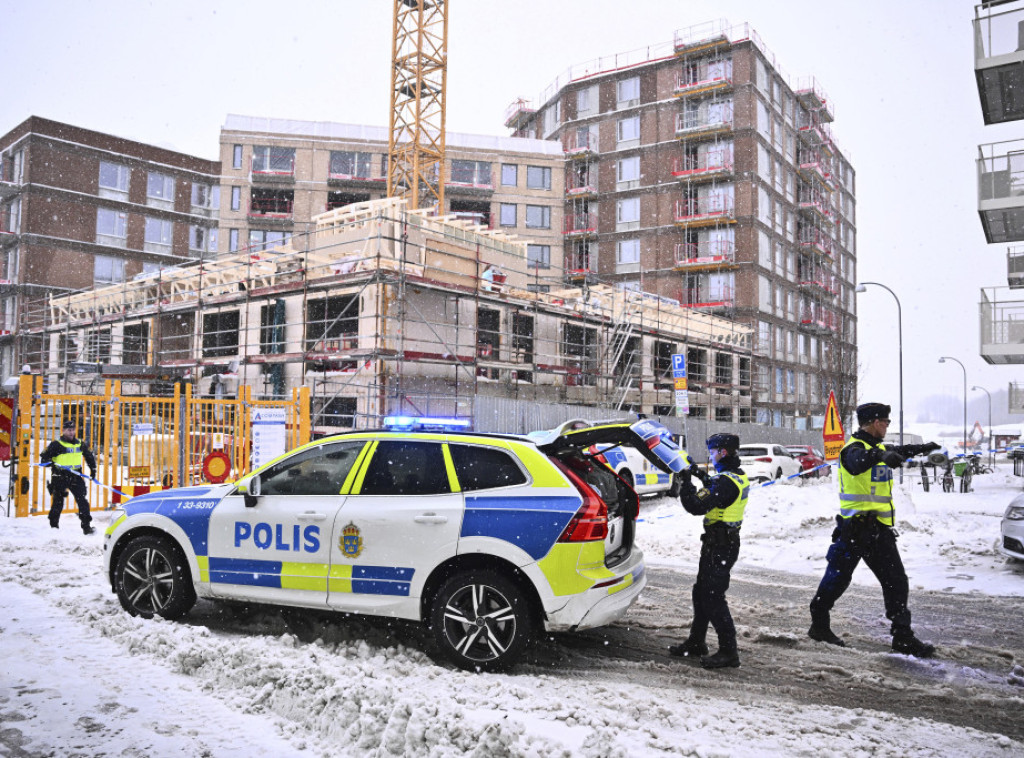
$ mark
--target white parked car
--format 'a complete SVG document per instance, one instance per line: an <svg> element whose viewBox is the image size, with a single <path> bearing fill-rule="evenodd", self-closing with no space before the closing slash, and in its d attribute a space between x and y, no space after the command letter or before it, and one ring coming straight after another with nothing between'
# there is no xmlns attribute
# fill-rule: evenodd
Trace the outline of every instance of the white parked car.
<svg viewBox="0 0 1024 758"><path fill-rule="evenodd" d="M770 443L752 443L739 446L738 454L742 468L751 481L764 481L780 479L799 473L802 469L800 461L790 453L785 445Z"/></svg>
<svg viewBox="0 0 1024 758"><path fill-rule="evenodd" d="M1008 557L1024 561L1024 495L1019 495L1011 501L1004 514L1001 524L1001 532L1000 551Z"/></svg>

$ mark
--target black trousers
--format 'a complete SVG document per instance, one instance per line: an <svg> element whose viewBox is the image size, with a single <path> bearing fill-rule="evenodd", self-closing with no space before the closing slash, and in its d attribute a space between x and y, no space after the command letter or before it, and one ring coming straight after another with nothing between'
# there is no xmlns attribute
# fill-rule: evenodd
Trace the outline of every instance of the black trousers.
<svg viewBox="0 0 1024 758"><path fill-rule="evenodd" d="M49 520L52 525L57 524L64 507L65 498L68 491L72 494L78 507L79 517L83 528L87 527L91 522L90 506L88 501L85 480L80 477L70 474L56 473L51 477L52 495L51 507L49 513Z"/></svg>
<svg viewBox="0 0 1024 758"><path fill-rule="evenodd" d="M740 546L738 534L728 541L716 540L706 532L703 536L697 578L692 590L693 609L694 613L689 638L704 642L707 634L709 623L713 626L718 637L719 647L726 650L736 650L736 629L725 597L730 583L731 569L737 560Z"/></svg>
<svg viewBox="0 0 1024 758"><path fill-rule="evenodd" d="M849 586L854 571L862 559L879 581L883 595L886 617L891 621L891 632L894 636L911 635L911 616L908 606L909 586L907 576L898 550L895 531L872 518L871 528L855 530L852 519L844 520L833 534L833 542L827 554L828 566L810 606L812 622L827 624L829 612Z"/></svg>

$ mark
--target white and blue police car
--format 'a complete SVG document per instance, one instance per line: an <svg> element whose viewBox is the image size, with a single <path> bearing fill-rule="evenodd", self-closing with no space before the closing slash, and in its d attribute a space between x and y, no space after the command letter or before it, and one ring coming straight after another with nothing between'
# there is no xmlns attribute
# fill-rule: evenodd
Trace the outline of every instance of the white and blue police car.
<svg viewBox="0 0 1024 758"><path fill-rule="evenodd" d="M566 631L603 626L623 616L646 585L644 561L634 539L639 497L627 484L585 452L594 445L631 445L655 465L670 471L685 468L684 455L662 436L664 427L648 420L591 426L535 441L523 437L469 432L463 423L397 417L383 430L351 432L309 442L232 483L176 489L135 496L116 511L104 541L105 570L122 606L133 615L174 619L187 614L199 597L411 619L427 624L442 656L465 670L500 670L514 663L530 640L544 631Z"/></svg>

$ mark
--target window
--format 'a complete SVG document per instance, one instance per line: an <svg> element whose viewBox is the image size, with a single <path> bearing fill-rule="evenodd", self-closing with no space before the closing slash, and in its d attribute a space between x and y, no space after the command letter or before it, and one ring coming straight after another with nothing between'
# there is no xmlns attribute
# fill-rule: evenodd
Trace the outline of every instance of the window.
<svg viewBox="0 0 1024 758"><path fill-rule="evenodd" d="M99 196L116 199L127 199L129 189L130 169L126 166L109 162L101 161L99 167Z"/></svg>
<svg viewBox="0 0 1024 758"><path fill-rule="evenodd" d="M527 166L527 187L531 189L538 189L551 190L551 179L552 173L550 167Z"/></svg>
<svg viewBox="0 0 1024 758"><path fill-rule="evenodd" d="M621 119L617 122L617 141L620 143L638 141L640 137L640 116L634 116L629 118Z"/></svg>
<svg viewBox="0 0 1024 758"><path fill-rule="evenodd" d="M295 149L272 146L258 146L253 148L252 171L256 173L284 175L294 175L294 165Z"/></svg>
<svg viewBox="0 0 1024 758"><path fill-rule="evenodd" d="M233 146L232 159L232 168L237 169L241 169L243 164L243 146L238 144Z"/></svg>
<svg viewBox="0 0 1024 758"><path fill-rule="evenodd" d="M126 247L126 214L106 208L97 208L97 225L96 240L97 244L101 244L119 247Z"/></svg>
<svg viewBox="0 0 1024 758"><path fill-rule="evenodd" d="M339 347L346 335L359 335L358 312L359 296L336 296L308 301L306 308L306 341L305 350L319 352Z"/></svg>
<svg viewBox="0 0 1024 758"><path fill-rule="evenodd" d="M599 105L599 85L592 85L577 91L577 118L597 112Z"/></svg>
<svg viewBox="0 0 1024 758"><path fill-rule="evenodd" d="M500 206L500 225L504 227L515 227L517 224L517 206L514 204L510 204L502 203Z"/></svg>
<svg viewBox="0 0 1024 758"><path fill-rule="evenodd" d="M550 245L527 244L527 265L531 268L550 268Z"/></svg>
<svg viewBox="0 0 1024 758"><path fill-rule="evenodd" d="M414 495L445 494L451 491L440 443L398 440L380 440L369 465L359 495Z"/></svg>
<svg viewBox="0 0 1024 758"><path fill-rule="evenodd" d="M617 163L617 182L620 186L616 189L629 189L634 188L639 185L640 173L640 156L633 156L620 159Z"/></svg>
<svg viewBox="0 0 1024 758"><path fill-rule="evenodd" d="M219 185L212 185L200 183L192 183L192 191L191 204L193 208L208 209L215 209L219 208L219 201L220 189Z"/></svg>
<svg viewBox="0 0 1024 758"><path fill-rule="evenodd" d="M146 217L145 224L144 249L151 252L170 252L172 241L173 223L167 220Z"/></svg>
<svg viewBox="0 0 1024 758"><path fill-rule="evenodd" d="M111 329L107 328L88 332L86 335L85 360L89 362L102 363L109 363L111 351Z"/></svg>
<svg viewBox="0 0 1024 758"><path fill-rule="evenodd" d="M237 186L231 186L231 193L230 210L240 210L241 187Z"/></svg>
<svg viewBox="0 0 1024 758"><path fill-rule="evenodd" d="M285 496L312 495L316 496L339 495L343 483L366 443L360 441L349 441L315 447L296 454L268 468L260 477L262 495Z"/></svg>
<svg viewBox="0 0 1024 758"><path fill-rule="evenodd" d="M239 229L229 229L229 252L234 252L238 251L239 247Z"/></svg>
<svg viewBox="0 0 1024 758"><path fill-rule="evenodd" d="M138 324L125 324L123 332L123 341L121 363L128 365L146 365L148 350L148 323L143 322Z"/></svg>
<svg viewBox="0 0 1024 758"><path fill-rule="evenodd" d="M125 262L123 258L113 257L109 256L97 255L94 260L94 284L98 285L125 282Z"/></svg>
<svg viewBox="0 0 1024 758"><path fill-rule="evenodd" d="M149 172L147 180L147 196L151 201L155 201L163 207L165 204L173 207L175 181L171 176L155 172Z"/></svg>
<svg viewBox="0 0 1024 758"><path fill-rule="evenodd" d="M542 136L546 138L558 127L561 121L561 116L560 111L561 101L557 100L542 112L543 128Z"/></svg>
<svg viewBox="0 0 1024 758"><path fill-rule="evenodd" d="M640 260L640 241L637 239L630 239L617 242L616 249L616 260L617 264L637 264Z"/></svg>
<svg viewBox="0 0 1024 758"><path fill-rule="evenodd" d="M373 154L367 152L331 151L329 173L331 178L351 178L368 179L372 178L372 164Z"/></svg>
<svg viewBox="0 0 1024 758"><path fill-rule="evenodd" d="M189 250L202 253L207 252L215 253L217 251L218 233L218 229L195 225L190 226L190 237Z"/></svg>
<svg viewBox="0 0 1024 758"><path fill-rule="evenodd" d="M536 228L549 229L551 226L551 210L549 206L526 205L526 220L525 224L527 228Z"/></svg>
<svg viewBox="0 0 1024 758"><path fill-rule="evenodd" d="M238 354L240 319L238 310L225 312L203 314L203 336L202 341L204 357L215 357L232 356Z"/></svg>
<svg viewBox="0 0 1024 758"><path fill-rule="evenodd" d="M490 162L465 160L451 160L449 183L462 185L481 186L492 186L491 166Z"/></svg>
<svg viewBox="0 0 1024 758"><path fill-rule="evenodd" d="M617 231L625 231L639 228L640 218L640 198L626 198L621 200L617 201L616 214Z"/></svg>
<svg viewBox="0 0 1024 758"><path fill-rule="evenodd" d="M285 352L284 341L286 310L285 301L281 299L276 299L273 305L262 305L260 311L260 339L259 350L261 354L273 354Z"/></svg>
<svg viewBox="0 0 1024 758"><path fill-rule="evenodd" d="M639 77L632 77L632 78L621 80L617 83L617 101L618 107L627 107L633 105L638 104L640 99L640 81Z"/></svg>
<svg viewBox="0 0 1024 758"><path fill-rule="evenodd" d="M504 451L489 447L449 444L449 450L459 483L463 492L525 484L528 480L512 456Z"/></svg>
<svg viewBox="0 0 1024 758"><path fill-rule="evenodd" d="M286 232L278 231L250 230L249 237L249 244L254 252L262 251L276 247L281 245L290 238L290 234Z"/></svg>
<svg viewBox="0 0 1024 758"><path fill-rule="evenodd" d="M514 164L501 164L501 182L502 186L517 186L518 180L518 166Z"/></svg>

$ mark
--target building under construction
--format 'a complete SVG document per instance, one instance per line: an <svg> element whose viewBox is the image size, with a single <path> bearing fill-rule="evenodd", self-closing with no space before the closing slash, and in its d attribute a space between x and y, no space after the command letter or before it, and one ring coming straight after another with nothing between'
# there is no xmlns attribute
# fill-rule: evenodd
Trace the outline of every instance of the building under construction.
<svg viewBox="0 0 1024 758"><path fill-rule="evenodd" d="M336 209L316 217L316 230L270 250L244 252L145 274L123 283L72 294L54 294L28 319L22 336L28 363L41 367L50 391L86 392L101 378L117 377L140 393L161 394L175 381L190 381L196 393L213 397L234 395L240 383L253 387L255 398L282 398L301 385L312 389L313 427L318 433L378 425L382 416L395 412L472 417L480 430L495 426L480 416L482 399L519 400L528 405L565 403L674 416L677 398L671 356L686 354L692 401L711 407L716 421L751 422L751 328L653 295L599 284L541 292L523 240L452 217L434 217L397 199L380 199ZM513 409L500 425L507 430L518 428Z"/></svg>

